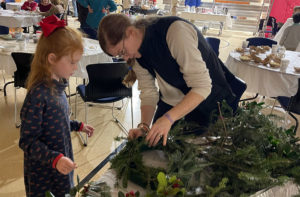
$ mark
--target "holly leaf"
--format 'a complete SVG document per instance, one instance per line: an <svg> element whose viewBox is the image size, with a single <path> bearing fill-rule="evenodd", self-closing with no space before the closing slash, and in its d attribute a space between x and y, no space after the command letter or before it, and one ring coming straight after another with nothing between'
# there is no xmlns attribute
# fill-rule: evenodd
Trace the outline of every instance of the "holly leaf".
<svg viewBox="0 0 300 197"><path fill-rule="evenodd" d="M159 172L158 176L157 177L158 182L160 187L167 187L167 182L165 174L163 172Z"/></svg>
<svg viewBox="0 0 300 197"><path fill-rule="evenodd" d="M168 182L170 183L174 183L177 179L177 178L174 174L171 178L170 177Z"/></svg>

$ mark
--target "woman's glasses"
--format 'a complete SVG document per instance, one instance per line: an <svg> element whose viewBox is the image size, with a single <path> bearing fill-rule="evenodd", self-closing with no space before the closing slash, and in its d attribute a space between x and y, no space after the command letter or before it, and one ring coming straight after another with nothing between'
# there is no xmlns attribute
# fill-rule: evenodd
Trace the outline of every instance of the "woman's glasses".
<svg viewBox="0 0 300 197"><path fill-rule="evenodd" d="M123 57L127 55L127 52L125 48L124 39L123 40L123 47L121 51L119 51L118 55L113 58L119 59L123 59Z"/></svg>

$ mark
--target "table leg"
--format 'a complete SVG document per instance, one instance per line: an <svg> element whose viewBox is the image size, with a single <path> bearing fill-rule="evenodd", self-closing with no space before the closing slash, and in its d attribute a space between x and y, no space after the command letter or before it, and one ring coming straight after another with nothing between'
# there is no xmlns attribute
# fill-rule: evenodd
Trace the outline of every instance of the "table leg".
<svg viewBox="0 0 300 197"><path fill-rule="evenodd" d="M224 26L223 22L220 22L220 28L218 36L220 36L222 34L223 26Z"/></svg>

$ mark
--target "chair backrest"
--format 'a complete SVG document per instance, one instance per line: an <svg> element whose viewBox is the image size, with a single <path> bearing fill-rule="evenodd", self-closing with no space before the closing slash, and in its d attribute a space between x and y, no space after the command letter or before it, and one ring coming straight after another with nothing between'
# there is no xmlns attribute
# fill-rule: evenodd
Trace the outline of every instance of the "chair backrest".
<svg viewBox="0 0 300 197"><path fill-rule="evenodd" d="M25 87L25 83L30 71L30 66L33 58L33 54L27 53L16 53L14 52L10 55L12 55L12 59L13 58L17 68L17 71L15 71L14 76L14 86L17 87Z"/></svg>
<svg viewBox="0 0 300 197"><path fill-rule="evenodd" d="M125 87L122 83L123 79L129 71L129 66L124 62L113 62L111 63L107 63L91 64L86 67L89 79L89 83L86 87L86 95L87 99L92 100L101 98L112 97L131 97L132 93L131 88Z"/></svg>
<svg viewBox="0 0 300 197"><path fill-rule="evenodd" d="M236 111L238 107L238 103L239 103L241 97L245 91L247 87L246 83L244 81L237 77L232 74L224 64L222 64L222 69L224 72L224 73L226 80L230 86L232 90L232 91L235 95L236 96L233 102L229 104L233 110L234 113Z"/></svg>
<svg viewBox="0 0 300 197"><path fill-rule="evenodd" d="M273 40L265 38L258 37L254 37L252 38L248 38L247 41L249 41L248 47L251 46L259 46L266 45L272 47L272 44L277 44L277 42Z"/></svg>
<svg viewBox="0 0 300 197"><path fill-rule="evenodd" d="M205 38L208 43L212 48L216 54L218 57L219 55L219 49L220 43L220 39L212 37L207 37Z"/></svg>
<svg viewBox="0 0 300 197"><path fill-rule="evenodd" d="M0 26L0 35L3 34L9 34L9 28L4 26Z"/></svg>
<svg viewBox="0 0 300 197"><path fill-rule="evenodd" d="M277 99L281 105L284 109L290 112L296 113L296 114L300 115L300 77L298 80L298 88L297 92L294 96L290 97L281 96L277 97Z"/></svg>

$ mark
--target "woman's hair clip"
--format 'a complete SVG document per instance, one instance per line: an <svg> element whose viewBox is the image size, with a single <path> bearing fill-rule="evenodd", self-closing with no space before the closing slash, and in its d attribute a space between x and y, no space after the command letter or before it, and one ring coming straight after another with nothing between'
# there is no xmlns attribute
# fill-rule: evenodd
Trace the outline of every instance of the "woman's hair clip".
<svg viewBox="0 0 300 197"><path fill-rule="evenodd" d="M52 15L43 19L42 20L39 24L41 26L43 33L44 36L47 37L54 31L58 28L67 26L65 20L61 20L57 17L54 15Z"/></svg>
<svg viewBox="0 0 300 197"><path fill-rule="evenodd" d="M128 69L129 71L132 70L132 66L129 66Z"/></svg>

